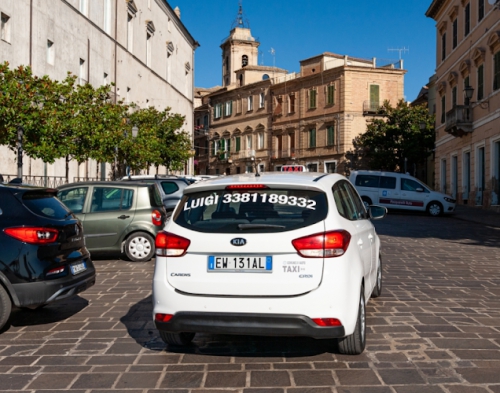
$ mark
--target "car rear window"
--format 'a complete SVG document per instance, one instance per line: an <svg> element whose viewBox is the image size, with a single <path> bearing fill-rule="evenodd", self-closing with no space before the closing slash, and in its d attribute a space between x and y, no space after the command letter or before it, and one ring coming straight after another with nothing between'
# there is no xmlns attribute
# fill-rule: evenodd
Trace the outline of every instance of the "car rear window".
<svg viewBox="0 0 500 393"><path fill-rule="evenodd" d="M161 186L165 194L168 195L174 193L179 190L179 187L177 183L172 181L162 181L161 184Z"/></svg>
<svg viewBox="0 0 500 393"><path fill-rule="evenodd" d="M282 189L236 190L214 190L188 194L183 197L173 219L175 223L186 228L200 232L221 233L231 233L254 232L263 233L288 231L308 226L323 220L327 214L328 208L326 195L322 192L311 190Z"/></svg>
<svg viewBox="0 0 500 393"><path fill-rule="evenodd" d="M64 219L68 217L70 211L55 195L41 191L35 192L28 192L23 195L22 200L24 205L33 213L38 215L55 219Z"/></svg>
<svg viewBox="0 0 500 393"><path fill-rule="evenodd" d="M163 205L160 193L156 185L154 184L147 188L148 189L150 201L151 206L156 207L162 207Z"/></svg>

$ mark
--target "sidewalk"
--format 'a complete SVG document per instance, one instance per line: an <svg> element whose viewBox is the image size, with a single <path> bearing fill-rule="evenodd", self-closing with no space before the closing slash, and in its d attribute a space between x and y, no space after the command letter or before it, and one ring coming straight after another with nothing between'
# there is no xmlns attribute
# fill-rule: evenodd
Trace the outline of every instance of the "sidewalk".
<svg viewBox="0 0 500 393"><path fill-rule="evenodd" d="M500 227L500 213L478 207L474 207L465 205L456 205L455 212L451 214L451 217L465 221L480 223L484 224L488 226Z"/></svg>

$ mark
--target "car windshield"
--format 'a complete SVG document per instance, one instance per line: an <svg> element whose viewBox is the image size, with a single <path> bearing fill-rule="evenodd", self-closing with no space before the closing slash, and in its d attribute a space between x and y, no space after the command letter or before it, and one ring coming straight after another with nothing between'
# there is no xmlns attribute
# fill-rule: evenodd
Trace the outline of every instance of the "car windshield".
<svg viewBox="0 0 500 393"><path fill-rule="evenodd" d="M220 233L265 232L281 232L306 227L322 220L326 217L328 209L326 196L323 192L310 190L288 189L273 189L267 188L256 190L213 190L188 194L183 197L173 219L179 225L200 232Z"/></svg>

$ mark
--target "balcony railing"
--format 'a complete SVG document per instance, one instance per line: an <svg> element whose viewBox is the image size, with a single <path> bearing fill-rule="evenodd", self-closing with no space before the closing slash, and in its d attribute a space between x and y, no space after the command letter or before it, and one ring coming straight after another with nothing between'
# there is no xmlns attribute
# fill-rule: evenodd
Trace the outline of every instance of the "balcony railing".
<svg viewBox="0 0 500 393"><path fill-rule="evenodd" d="M462 136L473 131L472 120L472 111L469 106L461 105L456 105L452 110L446 112L445 127L445 131L455 136Z"/></svg>
<svg viewBox="0 0 500 393"><path fill-rule="evenodd" d="M295 148L287 148L289 149L275 150L273 152L272 157L273 159L290 158L294 158L295 156Z"/></svg>
<svg viewBox="0 0 500 393"><path fill-rule="evenodd" d="M382 114L382 109L381 105L377 102L371 101L364 101L363 104L363 113L366 114Z"/></svg>

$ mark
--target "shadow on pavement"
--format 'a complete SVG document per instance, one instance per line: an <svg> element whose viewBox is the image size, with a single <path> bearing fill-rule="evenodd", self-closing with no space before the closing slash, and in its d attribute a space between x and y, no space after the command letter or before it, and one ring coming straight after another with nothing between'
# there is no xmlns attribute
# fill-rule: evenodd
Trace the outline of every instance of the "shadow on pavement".
<svg viewBox="0 0 500 393"><path fill-rule="evenodd" d="M177 353L219 356L254 357L285 357L289 358L314 356L326 353L338 353L338 348L336 340L320 340L304 337L278 337L256 336L246 336L203 334L198 333L191 345L181 347L168 345L163 342L152 320L152 296L148 296L130 308L127 314L121 318L121 322L126 326L129 334L140 345L150 350Z"/></svg>
<svg viewBox="0 0 500 393"><path fill-rule="evenodd" d="M404 237L416 239L429 238L435 238L444 240L448 240L453 243L492 247L500 247L500 228L494 227L479 223L462 221L456 218L452 215L448 215L439 217L432 217L424 213L414 212L400 212L391 211L384 219L380 220L372 221L376 228L378 234L384 236Z"/></svg>
<svg viewBox="0 0 500 393"><path fill-rule="evenodd" d="M10 318L6 326L1 331L5 332L12 326L16 327L33 326L56 323L64 320L78 313L87 307L89 305L89 301L77 295L68 299L61 301L52 303L43 307L34 310L30 309L13 307Z"/></svg>

